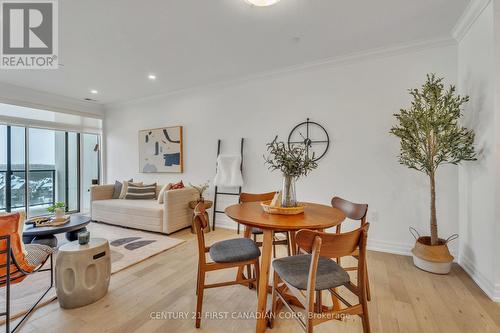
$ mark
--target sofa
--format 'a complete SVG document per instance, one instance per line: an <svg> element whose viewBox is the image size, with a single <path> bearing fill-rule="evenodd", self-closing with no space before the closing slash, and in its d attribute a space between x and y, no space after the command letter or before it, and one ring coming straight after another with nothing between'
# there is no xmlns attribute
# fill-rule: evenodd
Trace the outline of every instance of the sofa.
<svg viewBox="0 0 500 333"><path fill-rule="evenodd" d="M188 187L180 189L165 191L164 194L163 204L159 204L157 199L142 200L118 199L112 199L114 190L114 185L96 185L91 187L90 191L91 201L91 217L93 221L98 221L120 226L168 234L190 226L192 221L192 209L189 208L189 202L199 199L198 193L194 188ZM158 186L156 193L160 192L161 186Z"/></svg>

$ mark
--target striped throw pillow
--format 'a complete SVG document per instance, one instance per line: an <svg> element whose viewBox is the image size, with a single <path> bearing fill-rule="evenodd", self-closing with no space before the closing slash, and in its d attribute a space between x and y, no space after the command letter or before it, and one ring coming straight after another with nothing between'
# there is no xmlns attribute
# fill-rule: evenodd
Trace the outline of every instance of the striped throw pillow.
<svg viewBox="0 0 500 333"><path fill-rule="evenodd" d="M156 195L157 185L156 183L144 185L136 185L138 184L129 183L125 199L156 199Z"/></svg>

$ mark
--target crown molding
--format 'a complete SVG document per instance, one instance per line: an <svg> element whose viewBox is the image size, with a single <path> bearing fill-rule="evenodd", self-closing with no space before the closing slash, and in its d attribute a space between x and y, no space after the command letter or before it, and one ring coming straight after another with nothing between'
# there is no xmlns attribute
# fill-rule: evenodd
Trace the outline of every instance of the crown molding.
<svg viewBox="0 0 500 333"><path fill-rule="evenodd" d="M38 90L10 84L2 82L0 82L0 103L15 105L25 107L52 111L88 117L102 119L104 114L104 106L101 104L82 101L72 98L60 95L45 92Z"/></svg>
<svg viewBox="0 0 500 333"><path fill-rule="evenodd" d="M486 7L490 4L492 0L471 0L469 4L459 19L452 31L452 35L454 39L459 43L465 36L477 19L482 13Z"/></svg>
<svg viewBox="0 0 500 333"><path fill-rule="evenodd" d="M183 94L204 89L217 88L239 84L249 81L273 77L302 71L315 70L326 67L331 68L345 66L362 62L368 60L380 59L389 57L432 49L457 45L456 40L450 37L443 37L435 39L396 44L391 46L372 49L335 57L328 58L313 62L291 66L275 70L249 75L234 79L216 82L209 84L199 85L183 89L173 90L167 91L152 95L115 102L105 104L105 110L115 109L127 105L139 102L168 97L175 95Z"/></svg>

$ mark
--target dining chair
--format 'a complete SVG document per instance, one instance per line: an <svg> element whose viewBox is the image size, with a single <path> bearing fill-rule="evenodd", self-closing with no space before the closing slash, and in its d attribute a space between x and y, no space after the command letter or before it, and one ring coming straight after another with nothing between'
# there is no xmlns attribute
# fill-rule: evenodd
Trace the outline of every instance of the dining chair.
<svg viewBox="0 0 500 333"><path fill-rule="evenodd" d="M5 331L9 333L17 331L20 327L31 314L38 304L53 286L53 260L52 256L53 250L51 247L40 244L28 244L24 245L21 238L24 219L21 220L19 213L0 215L0 287L6 287L5 311L0 313L0 316L5 316ZM25 313L12 331L10 331L11 315L10 311L11 303L11 285L20 283L28 276L38 272L46 272L50 272L50 285L30 308ZM47 268L42 268L48 260L51 265Z"/></svg>
<svg viewBox="0 0 500 333"><path fill-rule="evenodd" d="M204 229L209 225L205 213L205 204L199 203L195 208L194 212L195 214L194 225L197 237L199 257L198 268L198 276L196 294L197 294L196 317L196 328L199 328L201 324L203 296L205 289L220 287L238 284L245 285L252 287L255 282L257 286L259 278L259 264L260 250L251 239L245 238L230 239L217 242L210 246L205 245ZM253 265L255 272L255 278L251 278L251 273L247 279L242 275L238 275L234 281L222 282L210 284L205 284L205 277L208 272L213 271L237 267L242 269L247 266L250 271ZM212 261L207 261L207 252Z"/></svg>
<svg viewBox="0 0 500 333"><path fill-rule="evenodd" d="M273 260L274 275L272 297L271 324L277 313L278 299L290 311L294 312L294 316L299 322L302 328L308 333L312 333L314 326L333 319L341 320L350 315L357 315L362 318L363 333L370 333L370 328L366 295L366 286L364 282L366 278L365 262L366 258L366 243L369 224L367 223L358 229L350 232L338 234L307 230L300 230L296 236L297 247L306 253ZM359 252L357 275L358 285L353 284L348 273L332 259L352 254L357 248ZM343 308L333 306L329 309L321 304L321 293L325 290L329 291L331 295L344 304ZM289 303L290 296L287 291L291 292L292 296L303 306L306 312L305 316L297 315ZM338 293L336 287L345 287L357 297L358 304L353 304Z"/></svg>
<svg viewBox="0 0 500 333"><path fill-rule="evenodd" d="M362 204L354 203L339 197L334 197L331 201L332 207L340 209L346 216L348 218L351 220L359 221L362 226L366 224L367 220L368 204ZM367 293L367 297L368 301L371 301L371 295L369 283L368 273L367 271L366 285ZM359 254L356 249L356 251L350 255L356 259L359 259ZM341 233L341 228L342 224L339 224L336 228L336 233ZM357 269L355 267L343 267L348 271ZM337 263L341 265L341 258L337 258ZM367 267L364 268L367 270Z"/></svg>
<svg viewBox="0 0 500 333"><path fill-rule="evenodd" d="M289 257L291 254L291 250L290 237L288 231L277 230L273 234L273 257L276 258L276 245L285 245L287 248L287 253ZM259 202L272 200L277 192L259 193L261 194L250 193L246 193L242 192L239 199L240 203L251 202ZM262 229L254 227L251 231L255 244L260 247L262 246L262 242L257 241L257 236L263 234ZM286 239L279 239L275 237L276 233L284 234Z"/></svg>

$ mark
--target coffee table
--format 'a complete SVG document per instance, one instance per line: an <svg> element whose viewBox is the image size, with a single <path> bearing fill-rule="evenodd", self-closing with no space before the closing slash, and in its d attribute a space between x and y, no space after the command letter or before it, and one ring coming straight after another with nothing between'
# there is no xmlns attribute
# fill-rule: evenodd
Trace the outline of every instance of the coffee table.
<svg viewBox="0 0 500 333"><path fill-rule="evenodd" d="M37 227L31 224L25 226L23 234L23 242L26 243L42 244L50 246L54 248L57 247L57 239L54 234L66 233L66 240L73 241L78 238L78 232L86 230L86 226L91 222L90 216L76 215L71 215L68 223L59 226Z"/></svg>

